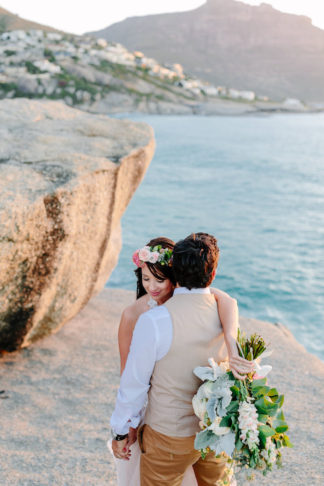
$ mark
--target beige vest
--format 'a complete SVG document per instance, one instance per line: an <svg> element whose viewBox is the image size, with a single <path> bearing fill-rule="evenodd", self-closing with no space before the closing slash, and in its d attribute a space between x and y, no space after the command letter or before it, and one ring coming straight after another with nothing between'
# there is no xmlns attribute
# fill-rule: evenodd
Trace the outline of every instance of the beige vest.
<svg viewBox="0 0 324 486"><path fill-rule="evenodd" d="M225 360L227 355L223 332L218 314L217 304L212 294L187 293L183 294L176 294L164 304L171 317L173 328L173 337L170 349L162 359L156 362L151 379L151 386L148 397L148 404L144 422L160 433L174 437L190 437L200 430L199 425L199 419L195 416L192 405L192 399L197 390L202 383L193 373L193 369L198 366L208 366L208 358L213 357L218 362Z"/></svg>

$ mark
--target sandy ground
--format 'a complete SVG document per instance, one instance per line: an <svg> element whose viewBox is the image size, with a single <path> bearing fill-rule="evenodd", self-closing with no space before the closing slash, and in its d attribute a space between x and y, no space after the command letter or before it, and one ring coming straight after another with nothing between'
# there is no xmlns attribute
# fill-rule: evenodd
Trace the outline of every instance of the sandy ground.
<svg viewBox="0 0 324 486"><path fill-rule="evenodd" d="M109 418L113 409L119 378L117 331L121 311L134 297L132 292L106 289L86 306L81 313L58 332L21 351L3 355L0 361L1 378L0 387L6 393L0 393L0 486L93 486L116 485L116 480L112 459L106 448L106 441L109 436ZM324 418L323 414L324 392L324 363L304 350L284 327L242 318L241 327L249 331L259 331L272 345L274 352L266 361L274 366L269 380L287 397L284 408L290 427L290 437L295 446L292 450L284 450L284 468L265 478L259 477L251 484L255 486L272 484L294 486L324 486L324 465L320 457L324 450Z"/></svg>

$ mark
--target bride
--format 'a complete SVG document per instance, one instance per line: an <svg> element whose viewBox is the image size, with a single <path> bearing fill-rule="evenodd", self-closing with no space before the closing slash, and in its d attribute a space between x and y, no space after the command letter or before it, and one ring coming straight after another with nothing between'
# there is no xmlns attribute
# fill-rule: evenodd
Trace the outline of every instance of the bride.
<svg viewBox="0 0 324 486"><path fill-rule="evenodd" d="M135 252L133 256L133 261L138 267L135 271L137 283L136 301L126 308L122 314L118 334L118 340L120 356L120 369L121 375L125 367L135 325L140 315L155 306L164 304L173 294L175 283L171 267L169 263L175 243L168 238L160 237L150 240L145 247ZM246 374L251 371L253 365L239 356L237 351L236 342L238 319L237 302L226 293L214 288L209 288L217 303L219 315L223 329L229 357L229 365L235 377L243 380ZM130 429L127 446L129 450L126 460L114 458L117 472L118 486L140 486L140 450L136 439L137 429ZM182 486L198 486L192 467L187 470L182 482ZM159 246L159 254L163 254L163 260L156 261L152 253L146 247L153 248ZM112 453L111 440L107 445Z"/></svg>

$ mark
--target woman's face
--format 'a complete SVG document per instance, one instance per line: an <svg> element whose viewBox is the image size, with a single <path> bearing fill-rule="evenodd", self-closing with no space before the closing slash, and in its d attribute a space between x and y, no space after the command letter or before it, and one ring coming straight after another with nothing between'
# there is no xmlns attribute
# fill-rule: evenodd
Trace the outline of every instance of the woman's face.
<svg viewBox="0 0 324 486"><path fill-rule="evenodd" d="M146 264L142 268L142 282L143 286L146 291L153 299L159 303L163 303L171 297L173 293L174 287L171 281L167 278L163 279L157 279L150 271Z"/></svg>

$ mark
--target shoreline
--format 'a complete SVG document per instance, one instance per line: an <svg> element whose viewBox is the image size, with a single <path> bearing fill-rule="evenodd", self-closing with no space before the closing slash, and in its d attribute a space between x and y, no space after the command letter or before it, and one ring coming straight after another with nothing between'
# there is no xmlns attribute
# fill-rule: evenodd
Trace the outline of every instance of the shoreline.
<svg viewBox="0 0 324 486"><path fill-rule="evenodd" d="M175 116L248 116L254 115L261 116L269 116L275 114L291 115L292 114L319 114L324 113L324 106L312 107L306 104L298 107L289 107L283 102L248 102L218 99L212 100L188 103L166 102L142 102L139 104L135 104L132 98L127 99L127 103L124 99L124 107L122 103L117 106L110 103L107 99L103 98L102 100L91 104L85 104L77 106L80 110L92 113L104 114L108 116L131 114L162 115Z"/></svg>

